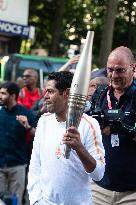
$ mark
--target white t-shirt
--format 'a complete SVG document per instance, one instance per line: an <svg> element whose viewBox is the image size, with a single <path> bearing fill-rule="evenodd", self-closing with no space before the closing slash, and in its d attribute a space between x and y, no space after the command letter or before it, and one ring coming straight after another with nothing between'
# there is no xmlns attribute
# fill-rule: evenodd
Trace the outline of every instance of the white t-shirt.
<svg viewBox="0 0 136 205"><path fill-rule="evenodd" d="M102 142L102 138L100 128L98 122L93 118L84 114L83 115L78 129L80 133L81 142L92 156L95 158L97 164L95 170L91 173L87 173L84 168L75 150L71 150L69 159L64 158L64 150L65 146L62 142L63 135L66 131L66 122L58 122L56 119L55 114L45 113L47 114L42 115L38 123L34 140L32 154L29 168L28 179L28 188L30 203L31 205L43 198L47 201L47 205L51 204L62 205L91 205L91 192L90 183L91 179L99 180L103 177L105 165L104 158L104 150Z"/></svg>

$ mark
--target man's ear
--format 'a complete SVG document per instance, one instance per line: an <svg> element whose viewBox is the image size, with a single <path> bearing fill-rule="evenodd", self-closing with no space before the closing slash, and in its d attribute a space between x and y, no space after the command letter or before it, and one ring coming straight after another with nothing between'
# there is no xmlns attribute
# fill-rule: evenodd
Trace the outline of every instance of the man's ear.
<svg viewBox="0 0 136 205"><path fill-rule="evenodd" d="M70 89L71 88L67 88L64 92L64 96L68 98L69 97Z"/></svg>
<svg viewBox="0 0 136 205"><path fill-rule="evenodd" d="M133 68L133 72L135 72L136 70L136 63L134 63L129 66Z"/></svg>
<svg viewBox="0 0 136 205"><path fill-rule="evenodd" d="M14 93L10 95L12 98L12 99L16 100L16 94Z"/></svg>

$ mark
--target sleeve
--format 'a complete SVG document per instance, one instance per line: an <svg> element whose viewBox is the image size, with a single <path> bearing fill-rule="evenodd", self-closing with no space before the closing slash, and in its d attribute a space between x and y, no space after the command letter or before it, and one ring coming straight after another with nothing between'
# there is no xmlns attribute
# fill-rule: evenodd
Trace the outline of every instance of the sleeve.
<svg viewBox="0 0 136 205"><path fill-rule="evenodd" d="M35 114L34 114L32 110L28 110L28 121L29 123L32 127L36 128L37 123L37 119Z"/></svg>
<svg viewBox="0 0 136 205"><path fill-rule="evenodd" d="M41 99L36 101L33 106L32 109L33 112L37 119L38 120L42 114L41 112L40 114L40 110L43 104L43 98L41 98Z"/></svg>
<svg viewBox="0 0 136 205"><path fill-rule="evenodd" d="M21 89L18 96L17 102L18 104L23 105L23 101L22 103L23 99L24 93L22 89Z"/></svg>
<svg viewBox="0 0 136 205"><path fill-rule="evenodd" d="M23 105L22 103L22 99L19 94L17 102L19 103L17 104Z"/></svg>
<svg viewBox="0 0 136 205"><path fill-rule="evenodd" d="M92 157L96 160L96 167L93 172L89 173L88 173L93 180L97 181L101 180L104 174L105 168L105 152L104 147L102 141L102 137L100 127L98 121L91 117L89 117L90 119L88 121L89 128L86 134L86 139L85 146L88 151Z"/></svg>
<svg viewBox="0 0 136 205"><path fill-rule="evenodd" d="M28 183L27 187L29 196L30 204L31 205L32 205L37 201L38 201L42 198L41 189L41 182L40 178L41 174L41 170L40 153L40 136L41 128L42 128L40 123L41 123L39 119L38 125L36 129L35 138L34 137L33 148L30 163L29 167L28 176Z"/></svg>

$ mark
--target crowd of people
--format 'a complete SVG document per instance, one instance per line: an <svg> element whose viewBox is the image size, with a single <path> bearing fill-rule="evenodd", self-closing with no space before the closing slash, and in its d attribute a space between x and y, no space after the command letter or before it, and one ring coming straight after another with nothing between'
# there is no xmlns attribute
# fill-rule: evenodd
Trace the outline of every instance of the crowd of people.
<svg viewBox="0 0 136 205"><path fill-rule="evenodd" d="M22 205L26 188L28 189L30 205L109 205L136 205L136 163L135 159L136 153L136 75L135 77L136 65L135 60L131 50L123 45L114 49L108 56L106 70L106 75L97 77L90 79L90 83L84 113L82 117L78 128L71 126L66 131L66 122L68 105L69 93L74 72L71 65L77 63L80 57L79 55L69 60L59 71L49 74L43 92L37 87L38 75L36 71L31 68L25 70L22 77L23 83L19 84L11 82L3 83L0 87L0 134L0 196L7 192L16 194L19 204ZM70 146L71 150L69 159L65 159L65 153L66 145Z"/></svg>

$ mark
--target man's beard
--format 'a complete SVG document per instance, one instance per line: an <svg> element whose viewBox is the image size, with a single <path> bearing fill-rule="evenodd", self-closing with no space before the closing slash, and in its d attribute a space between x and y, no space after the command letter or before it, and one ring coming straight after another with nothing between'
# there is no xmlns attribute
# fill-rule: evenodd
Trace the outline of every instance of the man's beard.
<svg viewBox="0 0 136 205"><path fill-rule="evenodd" d="M4 103L0 101L0 106L3 106L4 104Z"/></svg>

